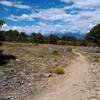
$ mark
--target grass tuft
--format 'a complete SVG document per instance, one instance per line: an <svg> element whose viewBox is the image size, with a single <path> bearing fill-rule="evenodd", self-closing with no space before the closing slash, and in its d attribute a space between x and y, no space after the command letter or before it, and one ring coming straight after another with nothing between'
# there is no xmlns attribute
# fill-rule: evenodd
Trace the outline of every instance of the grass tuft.
<svg viewBox="0 0 100 100"><path fill-rule="evenodd" d="M59 51L55 50L52 52L52 55L59 55Z"/></svg>
<svg viewBox="0 0 100 100"><path fill-rule="evenodd" d="M70 47L68 47L67 50L68 52L73 53L73 49Z"/></svg>
<svg viewBox="0 0 100 100"><path fill-rule="evenodd" d="M60 66L58 66L54 68L54 72L57 74L64 74L65 72L65 71L64 67Z"/></svg>

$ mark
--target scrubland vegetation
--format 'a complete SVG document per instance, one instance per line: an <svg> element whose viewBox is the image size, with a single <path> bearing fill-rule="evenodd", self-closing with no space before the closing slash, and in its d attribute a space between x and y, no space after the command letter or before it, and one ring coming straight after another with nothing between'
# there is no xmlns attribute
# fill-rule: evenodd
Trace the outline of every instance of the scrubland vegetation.
<svg viewBox="0 0 100 100"><path fill-rule="evenodd" d="M0 80L0 96L11 95L14 99L15 100L21 100L22 97L24 99L22 100L27 100L27 97L30 97L30 95L34 95L39 94L48 87L48 80L53 78L54 77L60 77L61 74L62 76L67 73L66 72L66 71L72 60L73 60L77 57L76 56L75 52L79 52L86 56L88 60L89 59L94 62L100 62L100 35L100 24L98 24L90 30L91 31L85 35L87 36L83 39L78 39L72 36L66 36L66 35L62 37L56 36L58 35L51 34L47 36L42 35L42 33L33 33L30 35L25 34L27 33L10 30L8 31L0 31ZM0 27L5 23L4 21L0 20ZM94 50L95 48L96 46L96 50ZM93 47L88 47L91 46Z"/></svg>
<svg viewBox="0 0 100 100"><path fill-rule="evenodd" d="M3 93L10 95L14 93L13 92L17 87L18 94L17 92L16 94L18 99L19 94L18 93L20 93L26 95L33 95L38 94L42 91L45 90L45 85L49 77L54 77L59 74L65 74L65 68L67 68L71 61L71 59L75 59L71 56L75 56L74 55L67 51L67 47L60 46L47 44L40 44L36 45L30 44L10 43L3 43L2 49L3 49L2 55L6 55L3 60L7 60L7 62L3 62L0 66L0 73L4 73L3 76L4 76L3 78L0 74L1 79L0 77L0 95L3 95ZM14 56L15 59L10 58L8 59L5 58L6 56L9 57L9 55ZM24 90L22 89L19 87L23 87L24 89ZM24 91L22 93L21 89L22 90ZM1 64L1 60L0 62ZM5 83L6 81L6 85ZM41 81L41 85L40 83Z"/></svg>
<svg viewBox="0 0 100 100"><path fill-rule="evenodd" d="M54 72L57 74L64 74L65 72L65 71L64 67L60 66L58 66L54 68Z"/></svg>
<svg viewBox="0 0 100 100"><path fill-rule="evenodd" d="M0 41L15 42L29 43L33 43L48 44L52 44L63 45L67 45L82 46L100 46L100 24L97 25L90 30L83 39L77 39L76 37L72 36L65 35L63 36L58 36L54 34L51 33L50 35L42 35L42 33L37 33L33 32L31 35L27 35L27 34L23 32L19 32L16 30L12 30L6 31L2 30L4 31L0 31ZM0 20L0 26L2 26L5 22L2 20Z"/></svg>

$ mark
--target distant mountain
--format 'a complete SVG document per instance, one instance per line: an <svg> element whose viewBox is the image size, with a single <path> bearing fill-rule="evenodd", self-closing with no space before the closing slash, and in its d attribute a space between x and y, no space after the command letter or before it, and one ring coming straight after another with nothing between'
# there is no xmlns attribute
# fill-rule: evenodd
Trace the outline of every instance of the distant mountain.
<svg viewBox="0 0 100 100"><path fill-rule="evenodd" d="M83 39L85 36L85 34L78 33L74 33L68 32L70 33L56 33L56 35L60 37L65 36L72 36L77 38L78 39Z"/></svg>

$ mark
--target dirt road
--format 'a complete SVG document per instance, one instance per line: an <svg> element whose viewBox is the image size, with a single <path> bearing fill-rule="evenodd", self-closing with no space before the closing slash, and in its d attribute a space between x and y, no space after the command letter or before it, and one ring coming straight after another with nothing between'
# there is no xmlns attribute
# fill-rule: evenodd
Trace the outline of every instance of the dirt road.
<svg viewBox="0 0 100 100"><path fill-rule="evenodd" d="M36 99L39 100L100 100L100 66L98 64L93 65L89 63L83 55L79 54L78 54L79 56L73 61L72 62L68 70L65 78L62 82L58 84L53 87L52 86L50 92L48 89L48 92L41 95Z"/></svg>

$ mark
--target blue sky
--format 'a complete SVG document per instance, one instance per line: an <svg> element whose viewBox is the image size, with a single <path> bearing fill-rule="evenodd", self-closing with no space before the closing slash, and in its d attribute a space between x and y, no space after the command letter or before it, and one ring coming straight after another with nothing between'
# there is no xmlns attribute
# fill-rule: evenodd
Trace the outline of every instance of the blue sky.
<svg viewBox="0 0 100 100"><path fill-rule="evenodd" d="M40 32L44 34L59 33L74 33L84 34L86 33L95 25L99 23L100 23L100 0L0 0L0 19L2 19L6 21L6 24L3 25L3 29L5 30L9 30L9 29L21 31L28 33L36 32Z"/></svg>

